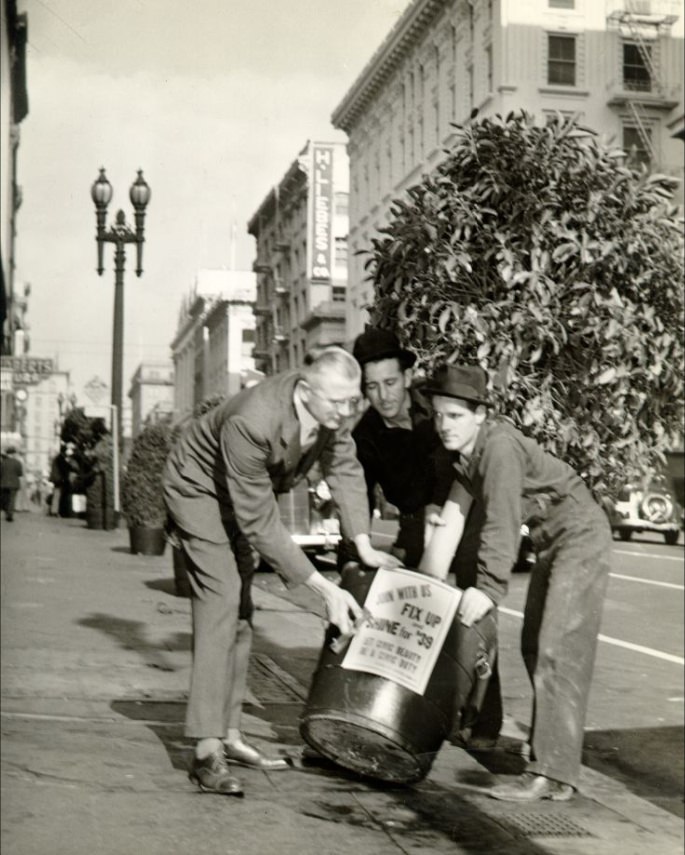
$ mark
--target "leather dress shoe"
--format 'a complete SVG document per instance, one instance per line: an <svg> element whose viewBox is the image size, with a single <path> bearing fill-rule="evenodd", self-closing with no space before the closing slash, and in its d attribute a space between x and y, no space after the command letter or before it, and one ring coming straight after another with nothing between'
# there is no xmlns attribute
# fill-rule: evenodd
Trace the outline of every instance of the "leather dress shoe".
<svg viewBox="0 0 685 855"><path fill-rule="evenodd" d="M242 786L239 780L231 775L229 767L222 751L218 750L202 759L195 757L189 775L190 780L197 784L202 792L208 792L225 795L243 796Z"/></svg>
<svg viewBox="0 0 685 855"><path fill-rule="evenodd" d="M225 757L229 762L249 768L265 771L276 771L288 769L290 765L285 758L279 757L269 757L260 752L258 749L241 741L230 743L224 742L224 753Z"/></svg>
<svg viewBox="0 0 685 855"><path fill-rule="evenodd" d="M493 798L506 801L531 802L547 799L554 801L566 801L572 798L574 791L573 787L540 775L532 773L524 773L515 777L511 782L493 787L488 793Z"/></svg>

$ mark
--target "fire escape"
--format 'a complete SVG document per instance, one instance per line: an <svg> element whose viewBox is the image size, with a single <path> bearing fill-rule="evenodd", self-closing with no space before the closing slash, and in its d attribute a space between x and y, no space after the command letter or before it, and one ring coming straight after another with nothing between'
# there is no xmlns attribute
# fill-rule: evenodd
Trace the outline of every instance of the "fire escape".
<svg viewBox="0 0 685 855"><path fill-rule="evenodd" d="M647 107L665 110L669 110L677 105L677 99L666 88L660 76L658 59L653 48L659 46L660 37L668 35L678 16L675 12L679 4L668 0L609 0L607 20L609 27L617 29L624 42L635 46L643 67L644 75L639 74L640 68L636 66L637 75L630 79L625 77L625 53L622 59L623 78L619 93L613 95L609 102L611 106L625 106L629 112L644 148L653 164L658 163L658 152L651 134Z"/></svg>

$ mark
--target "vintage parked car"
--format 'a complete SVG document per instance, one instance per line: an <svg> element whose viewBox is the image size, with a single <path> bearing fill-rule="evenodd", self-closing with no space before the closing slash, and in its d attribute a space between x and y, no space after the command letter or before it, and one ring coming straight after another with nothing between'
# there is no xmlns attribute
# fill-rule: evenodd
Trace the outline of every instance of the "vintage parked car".
<svg viewBox="0 0 685 855"><path fill-rule="evenodd" d="M628 541L634 532L639 533L646 531L657 532L663 534L666 544L673 545L677 544L683 521L682 510L662 475L654 478L643 487L637 484L626 484L619 493L616 500L608 506L609 517L613 532L617 533L621 540Z"/></svg>

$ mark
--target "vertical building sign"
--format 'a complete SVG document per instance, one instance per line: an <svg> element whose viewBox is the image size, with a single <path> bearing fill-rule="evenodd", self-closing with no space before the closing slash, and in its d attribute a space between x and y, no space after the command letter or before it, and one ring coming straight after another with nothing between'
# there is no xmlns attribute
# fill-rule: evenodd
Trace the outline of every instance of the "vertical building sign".
<svg viewBox="0 0 685 855"><path fill-rule="evenodd" d="M332 276L333 250L334 243L333 234L333 146L312 145L312 164L310 190L311 198L310 241L310 279L320 281L330 281Z"/></svg>

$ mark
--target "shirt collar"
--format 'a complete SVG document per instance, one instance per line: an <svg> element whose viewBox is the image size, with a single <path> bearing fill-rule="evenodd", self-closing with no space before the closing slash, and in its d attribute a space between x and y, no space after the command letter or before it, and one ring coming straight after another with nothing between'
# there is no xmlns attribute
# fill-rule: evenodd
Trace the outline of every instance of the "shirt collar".
<svg viewBox="0 0 685 855"><path fill-rule="evenodd" d="M296 383L293 394L293 400L296 413L300 426L300 444L303 445L308 442L311 442L312 434L319 431L319 423L306 408L301 397L299 386Z"/></svg>

